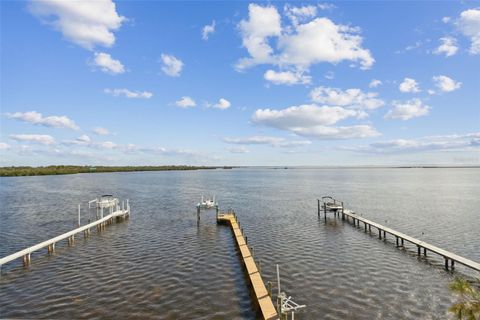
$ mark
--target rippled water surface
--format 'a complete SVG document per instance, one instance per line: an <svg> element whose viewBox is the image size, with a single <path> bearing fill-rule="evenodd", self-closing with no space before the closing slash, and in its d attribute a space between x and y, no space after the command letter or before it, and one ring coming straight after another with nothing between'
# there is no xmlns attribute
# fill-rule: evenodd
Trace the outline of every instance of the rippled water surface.
<svg viewBox="0 0 480 320"><path fill-rule="evenodd" d="M93 232L89 239L78 238L72 248L60 243L55 254L49 256L44 249L32 255L32 266L24 269L20 260L2 267L0 282L0 318L98 319L253 319L258 316L229 227L216 225L214 211L204 213L198 226L195 205L202 193L215 193L223 209L234 208L257 257L260 261L264 281L275 281L275 264L281 264L283 288L299 302L307 305L307 309L297 315L296 319L447 319L447 307L454 301L446 286L456 274L479 276L459 265L453 274L445 271L441 257L416 258L416 248L397 249L391 238L385 242L333 217L318 220L316 199L327 194L345 201L346 206L368 218L476 261L480 261L480 169L234 169L178 172L103 173L60 176L0 178L0 257L4 256L69 230L77 223L76 206L107 192L131 201L132 213L130 220L110 226L100 234Z"/></svg>

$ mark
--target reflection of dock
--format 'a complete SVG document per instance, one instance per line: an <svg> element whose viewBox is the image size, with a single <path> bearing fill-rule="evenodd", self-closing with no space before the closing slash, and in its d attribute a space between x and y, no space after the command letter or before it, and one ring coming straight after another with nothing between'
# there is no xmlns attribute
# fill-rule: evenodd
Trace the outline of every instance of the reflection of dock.
<svg viewBox="0 0 480 320"><path fill-rule="evenodd" d="M230 226L235 237L237 245L240 251L241 255L243 261L258 304L260 307L262 315L264 319L278 319L277 312L273 304L270 296L261 277L259 270L247 242L249 240L243 234L238 221L236 215L232 210L226 213L217 213L217 223L228 223Z"/></svg>
<svg viewBox="0 0 480 320"><path fill-rule="evenodd" d="M396 238L396 247L404 247L404 242L406 241L417 246L418 256L420 256L423 248L423 255L426 256L428 251L435 253L443 257L445 261L445 267L448 271L449 267L453 269L455 262L457 262L476 271L480 271L480 263L475 262L445 250L392 229L357 215L352 210L348 210L343 207L343 203L336 200L331 197L322 197L323 204L319 199L318 202L318 217L320 217L322 209L324 213L324 219L326 219L327 212L334 212L335 217L340 217L344 220L351 221L354 226L358 226L359 228L362 222L365 232L372 232L372 227L377 229L379 239L385 239L388 233Z"/></svg>
<svg viewBox="0 0 480 320"><path fill-rule="evenodd" d="M130 214L130 206L128 201L120 206L117 198L103 196L102 198L90 201L89 204L89 209L91 203L96 203L97 215L97 220L82 226L80 226L80 205L79 210L78 223L79 227L66 233L40 243L0 259L0 269L2 265L17 259L23 257L23 262L25 266L30 264L31 260L31 254L34 252L47 247L48 253L53 253L55 250L56 243L66 239L69 245L73 245L76 235L83 232L85 238L89 236L92 228L96 227L98 231L104 230L106 226L112 224L115 220L118 221L123 220L128 218ZM108 209L110 213L103 217L103 209Z"/></svg>

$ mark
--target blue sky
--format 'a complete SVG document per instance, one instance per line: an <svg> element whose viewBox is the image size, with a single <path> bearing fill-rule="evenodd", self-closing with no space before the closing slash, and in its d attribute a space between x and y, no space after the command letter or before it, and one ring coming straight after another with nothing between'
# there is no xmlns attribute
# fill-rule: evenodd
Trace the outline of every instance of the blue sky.
<svg viewBox="0 0 480 320"><path fill-rule="evenodd" d="M1 1L1 64L0 165L92 164L129 165L191 164L198 165L393 165L438 164L445 165L480 164L480 2L414 2L361 1L349 2L237 2L89 1L42 0L33 2Z"/></svg>

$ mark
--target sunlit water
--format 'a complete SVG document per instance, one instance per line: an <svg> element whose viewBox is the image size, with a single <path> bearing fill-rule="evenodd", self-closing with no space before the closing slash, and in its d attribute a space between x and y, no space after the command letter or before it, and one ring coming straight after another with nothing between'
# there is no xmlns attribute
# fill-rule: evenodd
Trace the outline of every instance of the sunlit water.
<svg viewBox="0 0 480 320"><path fill-rule="evenodd" d="M130 199L132 214L130 220L110 226L98 235L95 231L89 239L78 237L73 248L61 243L54 255L48 255L45 250L32 254L32 266L23 269L21 259L3 267L0 282L0 318L98 319L255 319L258 315L229 227L216 225L214 212L202 213L201 222L197 225L195 205L202 193L215 193L223 209L234 208L257 257L260 261L264 281L275 281L275 264L281 264L282 288L298 302L308 306L295 317L299 319L444 319L450 317L446 310L454 300L447 286L455 275L479 276L459 265L453 274L442 269L443 259L432 254L426 259L416 257L416 248L398 249L390 238L385 242L331 216L325 221L317 218L317 197L332 195L345 201L347 207L370 219L476 261L480 261L480 169L234 169L178 172L101 173L60 176L1 178L0 207L0 257L4 256L69 230L76 224L76 205L108 192L123 199Z"/></svg>

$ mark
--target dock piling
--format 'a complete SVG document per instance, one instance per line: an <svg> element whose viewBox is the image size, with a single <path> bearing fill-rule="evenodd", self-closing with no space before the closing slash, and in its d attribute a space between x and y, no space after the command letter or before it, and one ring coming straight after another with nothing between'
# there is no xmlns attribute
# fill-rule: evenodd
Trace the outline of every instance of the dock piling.
<svg viewBox="0 0 480 320"><path fill-rule="evenodd" d="M320 199L317 199L317 206L318 212L317 210L318 214L318 218L320 218Z"/></svg>

